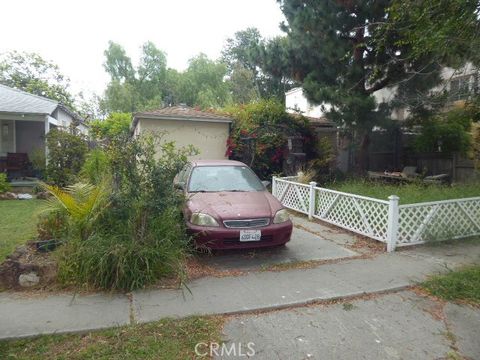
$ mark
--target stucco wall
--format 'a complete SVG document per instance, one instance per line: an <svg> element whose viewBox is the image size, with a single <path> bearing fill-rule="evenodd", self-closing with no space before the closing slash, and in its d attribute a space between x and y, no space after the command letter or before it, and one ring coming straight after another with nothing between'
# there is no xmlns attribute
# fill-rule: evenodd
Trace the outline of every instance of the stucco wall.
<svg viewBox="0 0 480 360"><path fill-rule="evenodd" d="M177 147L193 145L200 151L200 155L192 156L191 159L225 159L226 143L229 133L229 124L225 123L181 120L139 119L136 130L142 133L151 131L156 132L166 131L166 135L162 138L166 141L175 141Z"/></svg>

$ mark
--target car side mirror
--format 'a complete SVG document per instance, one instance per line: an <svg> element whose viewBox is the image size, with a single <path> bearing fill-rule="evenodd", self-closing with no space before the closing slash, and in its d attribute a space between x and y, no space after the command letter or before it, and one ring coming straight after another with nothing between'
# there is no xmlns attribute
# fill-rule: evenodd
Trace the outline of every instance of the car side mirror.
<svg viewBox="0 0 480 360"><path fill-rule="evenodd" d="M183 182L178 182L174 184L174 187L179 190L184 190L185 188L185 183Z"/></svg>
<svg viewBox="0 0 480 360"><path fill-rule="evenodd" d="M270 184L270 182L265 180L266 181L262 181L262 184L266 187L268 187Z"/></svg>

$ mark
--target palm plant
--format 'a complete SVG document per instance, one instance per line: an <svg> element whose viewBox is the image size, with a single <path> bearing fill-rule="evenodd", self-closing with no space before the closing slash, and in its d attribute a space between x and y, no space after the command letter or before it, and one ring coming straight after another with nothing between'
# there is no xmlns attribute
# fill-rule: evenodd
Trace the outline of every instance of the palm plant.
<svg viewBox="0 0 480 360"><path fill-rule="evenodd" d="M43 183L40 185L53 196L46 201L45 211L50 212L64 213L72 224L74 229L78 230L82 239L86 238L90 232L92 225L105 208L108 206L108 198L105 183L97 185L93 185L86 183L77 183L63 188Z"/></svg>

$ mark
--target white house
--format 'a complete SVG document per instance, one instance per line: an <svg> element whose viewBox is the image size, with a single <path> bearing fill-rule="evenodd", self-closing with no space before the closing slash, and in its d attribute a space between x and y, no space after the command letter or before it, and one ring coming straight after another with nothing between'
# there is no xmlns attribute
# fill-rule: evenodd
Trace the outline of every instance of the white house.
<svg viewBox="0 0 480 360"><path fill-rule="evenodd" d="M46 151L45 142L45 135L53 128L59 127L68 128L73 123L81 133L87 134L88 130L81 117L70 110L62 104L56 101L2 85L0 85L0 171L8 170L8 166L16 166L8 163L11 161L21 159L24 161L35 151L40 150Z"/></svg>

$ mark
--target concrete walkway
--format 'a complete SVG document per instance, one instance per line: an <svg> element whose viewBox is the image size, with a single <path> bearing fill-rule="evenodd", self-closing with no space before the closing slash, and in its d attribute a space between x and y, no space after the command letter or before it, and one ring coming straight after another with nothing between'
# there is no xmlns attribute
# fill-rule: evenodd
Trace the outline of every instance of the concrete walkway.
<svg viewBox="0 0 480 360"><path fill-rule="evenodd" d="M344 303L304 307L287 310L237 316L228 319L223 330L227 349L234 347L238 353L242 349L244 354L250 350L250 357L258 360L291 359L340 359L345 360L368 359L376 360L421 359L480 359L480 309L467 306L437 302L409 291L402 291L365 299L358 299ZM214 358L223 359L236 358L224 354Z"/></svg>
<svg viewBox="0 0 480 360"><path fill-rule="evenodd" d="M348 259L338 263L322 265L311 269L296 269L279 272L259 271L236 277L202 278L188 284L189 290L164 290L138 291L128 295L110 295L100 294L87 296L57 295L41 297L27 297L12 293L0 293L0 339L31 336L41 334L84 331L134 323L154 321L164 317L181 317L191 315L242 313L257 310L279 308L305 304L316 301L347 297L367 293L384 292L403 288L422 280L429 274L446 271L451 268L480 261L480 243L467 243L462 244L458 243L454 246L444 246L432 248L411 249L389 254L382 254L372 259Z"/></svg>

